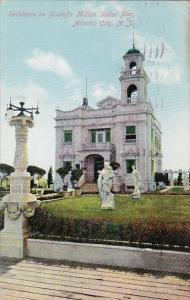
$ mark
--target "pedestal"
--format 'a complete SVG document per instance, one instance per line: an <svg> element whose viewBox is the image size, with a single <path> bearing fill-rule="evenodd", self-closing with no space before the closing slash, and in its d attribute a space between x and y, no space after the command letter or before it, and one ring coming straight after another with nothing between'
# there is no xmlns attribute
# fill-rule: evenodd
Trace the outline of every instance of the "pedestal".
<svg viewBox="0 0 190 300"><path fill-rule="evenodd" d="M13 221L9 219L8 215L7 217L7 212L5 212L5 225L4 229L0 232L0 256L19 258L21 258L25 257L27 253L26 244L26 240L28 237L28 229L26 217L22 214L18 219Z"/></svg>
<svg viewBox="0 0 190 300"><path fill-rule="evenodd" d="M0 233L0 256L12 257L17 258L21 258L25 257L27 253L26 244L26 240L28 237L28 231L27 218L34 215L35 209L39 202L34 195L30 194L30 183L31 177L29 173L25 172L21 174L15 172L9 177L10 181L10 194L2 198L1 207L4 211L4 229Z"/></svg>

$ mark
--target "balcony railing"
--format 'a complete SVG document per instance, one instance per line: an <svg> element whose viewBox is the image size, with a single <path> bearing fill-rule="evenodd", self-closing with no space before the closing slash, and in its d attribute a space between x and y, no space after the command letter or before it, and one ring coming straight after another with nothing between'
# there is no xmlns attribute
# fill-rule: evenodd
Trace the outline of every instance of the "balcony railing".
<svg viewBox="0 0 190 300"><path fill-rule="evenodd" d="M96 151L113 151L115 147L114 144L108 143L85 143L87 144L82 144L82 150L85 151L95 150Z"/></svg>
<svg viewBox="0 0 190 300"><path fill-rule="evenodd" d="M121 72L121 76L132 75L137 76L135 75L140 75L141 74L140 70L131 70L127 71L123 71Z"/></svg>

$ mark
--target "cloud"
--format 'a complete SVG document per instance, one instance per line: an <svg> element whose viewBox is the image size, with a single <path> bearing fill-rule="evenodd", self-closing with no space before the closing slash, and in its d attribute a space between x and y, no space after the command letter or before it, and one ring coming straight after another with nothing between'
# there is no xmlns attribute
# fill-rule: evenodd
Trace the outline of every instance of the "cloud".
<svg viewBox="0 0 190 300"><path fill-rule="evenodd" d="M86 1L81 7L82 10L89 10L98 12L103 11L109 11L116 12L120 13L127 10L127 6L125 2L124 5L120 3L117 2L119 1L114 1L102 2ZM131 10L130 12L132 13Z"/></svg>
<svg viewBox="0 0 190 300"><path fill-rule="evenodd" d="M46 52L42 50L38 49L33 49L32 53L32 57L28 58L24 60L27 65L32 69L38 71L47 71L52 72L57 75L62 76L66 78L70 78L75 77L74 73L71 66L70 65L64 57L56 54L52 52Z"/></svg>
<svg viewBox="0 0 190 300"><path fill-rule="evenodd" d="M151 83L163 84L172 85L180 82L181 80L182 68L177 64L167 67L158 66L160 67L153 66L155 67L151 66L146 67L146 71L150 79Z"/></svg>
<svg viewBox="0 0 190 300"><path fill-rule="evenodd" d="M118 96L117 94L117 90L113 84L111 83L107 84L99 83L95 83L92 87L92 95L95 99L96 100L100 100L104 98L109 95L114 96Z"/></svg>
<svg viewBox="0 0 190 300"><path fill-rule="evenodd" d="M47 90L38 84L37 84L33 82L29 82L25 84L17 85L8 84L1 80L0 84L1 102L3 109L5 109L5 105L9 102L10 97L12 98L15 103L22 101L23 101L28 105L33 106L38 102L45 101L49 99L49 94Z"/></svg>
<svg viewBox="0 0 190 300"><path fill-rule="evenodd" d="M29 163L37 164L45 168L47 167L47 157L43 154L46 153L48 157L49 155L51 163L54 158L54 150L50 145L54 145L54 123L53 119L54 115L54 110L50 104L49 106L49 95L48 91L38 84L31 82L24 84L15 86L10 83L8 85L5 81L1 81L0 84L0 107L0 161L7 163L12 165L14 156L15 146L15 137L14 128L10 127L4 117L6 109L6 105L9 101L10 95L12 98L12 102L17 106L19 101L23 100L28 107L36 106L37 101L40 101L40 113L39 120L35 119L36 126L31 130L29 130ZM48 152L47 149L51 149Z"/></svg>
<svg viewBox="0 0 190 300"><path fill-rule="evenodd" d="M156 37L148 37L143 34L135 33L135 42L136 48L138 48L141 52L145 54L145 69L150 79L151 83L160 83L168 85L172 85L180 82L182 78L182 68L177 60L177 56L175 51L163 38L159 37L155 38Z"/></svg>

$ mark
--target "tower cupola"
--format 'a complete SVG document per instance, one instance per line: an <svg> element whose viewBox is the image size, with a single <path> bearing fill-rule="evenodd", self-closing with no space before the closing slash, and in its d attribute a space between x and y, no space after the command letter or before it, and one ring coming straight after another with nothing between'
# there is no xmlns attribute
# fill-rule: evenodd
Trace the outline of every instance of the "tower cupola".
<svg viewBox="0 0 190 300"><path fill-rule="evenodd" d="M124 68L119 79L121 83L121 101L124 105L129 104L138 104L142 102L146 102L147 96L147 89L148 77L143 67L143 62L145 59L143 54L139 50L135 48L134 41L133 43L133 48L129 49L123 56L124 62Z"/></svg>

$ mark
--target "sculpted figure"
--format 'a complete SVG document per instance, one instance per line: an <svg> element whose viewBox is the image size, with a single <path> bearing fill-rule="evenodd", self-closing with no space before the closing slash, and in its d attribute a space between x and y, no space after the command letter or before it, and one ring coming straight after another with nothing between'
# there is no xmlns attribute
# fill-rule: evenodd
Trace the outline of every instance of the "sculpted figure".
<svg viewBox="0 0 190 300"><path fill-rule="evenodd" d="M132 170L132 175L134 187L134 192L132 194L132 198L137 199L139 199L141 195L140 192L140 190L141 184L142 186L140 172L137 170L136 170L135 166L132 166L133 172Z"/></svg>
<svg viewBox="0 0 190 300"><path fill-rule="evenodd" d="M69 172L64 178L64 185L68 186L67 187L67 190L69 190L73 189L72 180L71 182L72 174L70 170Z"/></svg>
<svg viewBox="0 0 190 300"><path fill-rule="evenodd" d="M169 170L168 177L170 186L174 186L174 172L171 170Z"/></svg>
<svg viewBox="0 0 190 300"><path fill-rule="evenodd" d="M183 175L183 183L184 191L188 191L190 187L189 186L189 176L188 172L184 172Z"/></svg>
<svg viewBox="0 0 190 300"><path fill-rule="evenodd" d="M114 209L114 196L111 192L112 186L112 180L114 176L114 174L112 168L109 163L110 162L105 162L104 165L104 167L102 171L100 171L98 179L98 187L100 196L102 201L101 205L101 209Z"/></svg>

